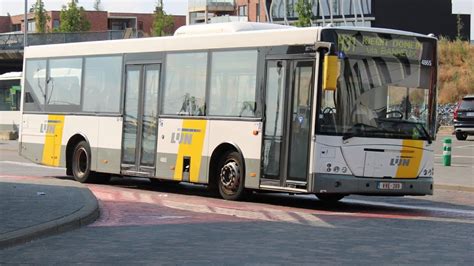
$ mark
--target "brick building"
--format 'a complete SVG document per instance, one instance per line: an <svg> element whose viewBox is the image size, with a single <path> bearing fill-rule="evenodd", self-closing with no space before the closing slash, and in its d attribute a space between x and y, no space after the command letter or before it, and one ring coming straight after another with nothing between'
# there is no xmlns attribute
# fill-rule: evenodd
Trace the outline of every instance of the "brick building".
<svg viewBox="0 0 474 266"><path fill-rule="evenodd" d="M266 22L267 20L266 15L266 11L265 6L266 2L270 2L272 1L262 0L235 0L235 11L238 16L244 16L248 18L248 21L257 22Z"/></svg>
<svg viewBox="0 0 474 266"><path fill-rule="evenodd" d="M85 15L91 24L90 32L99 32L115 30L119 31L123 31L130 28L137 36L141 37L152 36L152 27L154 18L154 14L150 13L122 13L102 11L85 11ZM24 14L19 15L9 16L0 16L0 33L21 31L24 32ZM47 23L46 28L52 32L60 26L60 11L46 11L51 19ZM174 20L174 30L186 24L186 16L173 16ZM34 13L28 13L28 32L36 32Z"/></svg>

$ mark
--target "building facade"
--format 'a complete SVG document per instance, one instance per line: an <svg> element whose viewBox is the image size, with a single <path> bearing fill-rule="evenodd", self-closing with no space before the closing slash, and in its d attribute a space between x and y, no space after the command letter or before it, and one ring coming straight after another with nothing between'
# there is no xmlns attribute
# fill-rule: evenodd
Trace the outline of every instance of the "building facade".
<svg viewBox="0 0 474 266"><path fill-rule="evenodd" d="M470 37L474 21L471 17L474 12L474 0L468 0L309 0L312 6L312 24L316 26L325 26L329 24L340 26L357 26L390 28L415 32L425 34L433 33L437 36L444 36L451 39L460 38L467 40L474 38ZM298 14L295 7L298 0L189 0L189 14L196 12L195 6L200 6L201 15L192 14L187 16L193 18L197 17L201 19L188 19L187 24L236 21L267 22L290 25L294 24L298 19ZM467 3L461 6L458 2ZM464 10L460 7L468 6ZM462 26L458 33L459 25Z"/></svg>
<svg viewBox="0 0 474 266"><path fill-rule="evenodd" d="M89 30L91 32L118 31L124 31L128 29L134 34L134 37L145 37L152 36L153 29L152 31L154 17L154 13L122 13L102 11L84 11L85 15L91 26ZM19 15L9 16L4 16L0 17L0 33L11 32L24 32L24 14ZM53 32L60 27L60 11L46 11L50 19L46 25L47 32ZM36 29L34 13L28 13L28 32L35 33ZM173 16L174 22L174 30L184 25L185 25L185 16Z"/></svg>

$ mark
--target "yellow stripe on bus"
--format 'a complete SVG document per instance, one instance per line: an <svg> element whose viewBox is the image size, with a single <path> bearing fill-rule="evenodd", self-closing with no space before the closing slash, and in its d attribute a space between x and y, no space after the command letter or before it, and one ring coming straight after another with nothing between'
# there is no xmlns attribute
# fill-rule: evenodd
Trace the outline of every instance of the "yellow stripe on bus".
<svg viewBox="0 0 474 266"><path fill-rule="evenodd" d="M61 149L64 121L64 115L48 115L48 119L47 124L44 125L42 129L45 133L45 140L43 150L42 164L46 165L55 166L59 166L60 159L61 153Z"/></svg>
<svg viewBox="0 0 474 266"><path fill-rule="evenodd" d="M180 181L183 180L183 161L185 157L190 157L190 163L189 182L198 182L202 156L202 152L203 148L207 121L205 120L183 120L182 128L180 130L179 146L177 158L174 175L174 180Z"/></svg>
<svg viewBox="0 0 474 266"><path fill-rule="evenodd" d="M400 159L403 163L399 164L396 175L396 178L415 178L418 176L420 165L423 155L423 141L417 140L403 140L403 147L400 154Z"/></svg>

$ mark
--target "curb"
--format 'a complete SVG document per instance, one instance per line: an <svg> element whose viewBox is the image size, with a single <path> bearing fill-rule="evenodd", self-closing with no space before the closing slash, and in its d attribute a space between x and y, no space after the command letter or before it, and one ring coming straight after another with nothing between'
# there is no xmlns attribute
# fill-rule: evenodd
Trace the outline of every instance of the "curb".
<svg viewBox="0 0 474 266"><path fill-rule="evenodd" d="M80 191L85 202L84 206L80 209L73 213L57 219L19 230L2 235L0 241L0 249L4 249L10 247L43 237L54 235L75 229L94 222L99 216L99 208L97 199L89 189L84 187L79 187Z"/></svg>
<svg viewBox="0 0 474 266"><path fill-rule="evenodd" d="M437 189L441 189L458 191L469 192L474 192L474 187L468 186L457 185L439 184L434 184L434 188Z"/></svg>

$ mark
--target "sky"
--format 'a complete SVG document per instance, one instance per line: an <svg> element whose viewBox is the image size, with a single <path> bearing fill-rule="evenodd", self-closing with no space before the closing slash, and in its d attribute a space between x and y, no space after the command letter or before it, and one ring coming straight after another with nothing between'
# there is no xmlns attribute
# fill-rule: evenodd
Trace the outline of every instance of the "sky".
<svg viewBox="0 0 474 266"><path fill-rule="evenodd" d="M101 0L101 3L103 10L114 12L148 13L152 13L158 1L156 0ZM24 14L24 0L0 0L0 17L8 14L12 15ZM188 0L163 0L163 3L165 10L168 14L179 15L186 15ZM61 10L61 7L71 0L43 0L46 10ZM93 10L94 0L79 0L79 5L82 6L87 10ZM31 7L35 0L28 0L28 6Z"/></svg>

